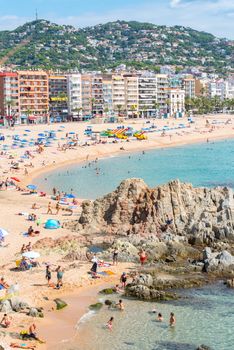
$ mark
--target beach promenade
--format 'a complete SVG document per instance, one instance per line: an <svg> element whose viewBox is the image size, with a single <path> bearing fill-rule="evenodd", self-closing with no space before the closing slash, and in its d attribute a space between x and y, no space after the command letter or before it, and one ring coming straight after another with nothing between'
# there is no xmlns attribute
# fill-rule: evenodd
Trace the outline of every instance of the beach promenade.
<svg viewBox="0 0 234 350"><path fill-rule="evenodd" d="M7 329L3 329L4 333L0 337L0 343L9 344L13 339L10 333L14 332L19 333L35 321L39 328L39 335L46 340L46 344L35 343L38 349L55 349L56 343L64 339L64 335L58 329L62 330L67 321L66 338L72 337L74 332L74 321L79 319L85 312L88 305L95 301L98 288L102 286L116 283L122 271L127 271L131 264L122 263L115 267L111 266L114 275L94 280L86 273L90 268L90 262L84 260L77 263L75 267L69 262L62 259L69 251L69 245L64 249L53 248L50 244L55 238L61 240L73 234L68 229L62 228L62 224L69 220L78 218L81 208L82 198L77 198L77 204L71 214L63 211L56 212L56 201L52 201L52 214L48 213L48 204L51 200L51 193L46 193L44 197L39 195L40 189L35 193L30 193L26 186L33 183L33 179L39 175L75 163L84 162L125 153L157 148L173 147L198 142L206 142L212 140L234 138L234 118L230 115L217 115L194 118L194 123L189 123L187 119L173 120L154 120L149 124L142 120L133 122L128 120L124 125L131 126L136 130L148 127L154 123L156 127L153 132L147 133L148 140L141 140L131 137L127 141L119 139L116 143L110 138L92 140L83 133L87 127L88 123L70 123L61 125L41 125L17 126L13 129L1 129L0 133L5 136L5 141L0 141L0 182L5 182L7 178L18 186L18 190L12 186L7 188L3 185L0 191L0 227L9 233L5 238L0 249L0 277L4 277L9 285L19 285L18 297L33 306L43 306L45 319L36 319L21 313L13 313L11 326ZM56 132L57 138L51 145L40 150L37 145L24 148L11 148L12 137L17 134L21 136L30 134L30 139L36 139L38 134L42 133L46 130ZM30 241L34 251L40 251L39 266L25 271L17 271L16 262L21 256L20 252L23 244L28 245ZM69 317L69 306L66 310L66 317L57 316L53 299L57 297L67 297L73 304L76 293L80 293L80 300L75 313L71 311L72 317ZM65 271L63 289L57 290L48 286L45 277L46 265L50 265L52 270L52 281L56 284L56 268L60 264ZM56 230L49 230L44 228L44 223L49 219L56 219L61 223L61 227ZM67 142L69 133L73 135L78 135L79 142L74 147L63 147ZM117 124L93 124L93 131L100 132L108 128L113 129ZM26 235L30 225L41 233L32 237ZM36 214L39 223L27 221L30 213ZM157 128L161 130L167 125L168 131L156 132ZM29 151L29 157L25 157L25 151ZM37 244L38 240L45 239L41 244ZM32 209L35 202L37 209ZM2 145L9 145L5 149ZM14 340L20 344L20 340ZM183 124L183 128L178 127ZM1 318L4 313L0 313ZM17 162L18 166L14 166Z"/></svg>

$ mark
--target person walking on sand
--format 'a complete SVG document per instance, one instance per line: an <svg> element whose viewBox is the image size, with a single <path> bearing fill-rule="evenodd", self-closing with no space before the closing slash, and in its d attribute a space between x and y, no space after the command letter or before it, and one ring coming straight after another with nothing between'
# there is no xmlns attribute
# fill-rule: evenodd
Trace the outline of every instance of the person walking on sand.
<svg viewBox="0 0 234 350"><path fill-rule="evenodd" d="M111 317L109 321L107 323L107 328L111 331L112 331L113 325L114 317Z"/></svg>
<svg viewBox="0 0 234 350"><path fill-rule="evenodd" d="M47 210L47 214L52 214L51 202L49 202L48 205Z"/></svg>
<svg viewBox="0 0 234 350"><path fill-rule="evenodd" d="M51 272L50 267L48 264L46 267L46 277L48 284L48 286L50 286L51 276Z"/></svg>
<svg viewBox="0 0 234 350"><path fill-rule="evenodd" d="M173 312L170 313L170 318L169 323L170 327L171 327L175 326L176 322L175 316Z"/></svg>
<svg viewBox="0 0 234 350"><path fill-rule="evenodd" d="M117 267L118 261L118 249L114 249L113 256L113 265L116 265Z"/></svg>
<svg viewBox="0 0 234 350"><path fill-rule="evenodd" d="M56 204L56 214L57 216L60 210L60 205L58 201Z"/></svg>
<svg viewBox="0 0 234 350"><path fill-rule="evenodd" d="M126 273L124 272L123 272L120 278L120 282L122 283L122 288L125 288L126 287L127 277Z"/></svg>
<svg viewBox="0 0 234 350"><path fill-rule="evenodd" d="M55 270L57 273L57 287L56 285L57 289L59 289L63 286L63 281L62 281L64 273L63 268L62 270L61 266L58 266L56 270Z"/></svg>

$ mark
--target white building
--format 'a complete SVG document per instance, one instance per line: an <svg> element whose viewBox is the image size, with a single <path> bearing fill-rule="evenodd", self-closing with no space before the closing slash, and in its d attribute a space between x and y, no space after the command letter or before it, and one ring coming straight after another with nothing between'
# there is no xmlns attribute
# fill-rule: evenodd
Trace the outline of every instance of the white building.
<svg viewBox="0 0 234 350"><path fill-rule="evenodd" d="M82 109L81 111L82 105L82 97L81 78L81 74L77 73L72 73L74 74L68 74L67 77L67 85L68 105L68 113L74 118L75 118L82 114Z"/></svg>
<svg viewBox="0 0 234 350"><path fill-rule="evenodd" d="M185 109L185 91L179 88L168 88L168 108L169 116L174 117L182 117Z"/></svg>

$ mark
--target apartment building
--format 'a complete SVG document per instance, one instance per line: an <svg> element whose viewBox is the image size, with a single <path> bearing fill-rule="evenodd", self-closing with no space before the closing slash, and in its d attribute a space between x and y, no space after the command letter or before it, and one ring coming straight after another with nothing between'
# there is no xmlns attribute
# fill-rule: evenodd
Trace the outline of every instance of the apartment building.
<svg viewBox="0 0 234 350"><path fill-rule="evenodd" d="M113 109L114 113L122 114L126 112L126 104L125 85L125 79L123 75L121 74L117 75L113 75L112 78L112 95Z"/></svg>
<svg viewBox="0 0 234 350"><path fill-rule="evenodd" d="M191 78L187 78L183 79L182 83L182 87L185 92L185 97L191 98L195 98L196 95L195 90L195 79Z"/></svg>
<svg viewBox="0 0 234 350"><path fill-rule="evenodd" d="M185 110L185 92L183 89L179 88L169 88L167 89L168 95L168 100L167 104L168 106L168 110L169 116L176 117L182 117Z"/></svg>
<svg viewBox="0 0 234 350"><path fill-rule="evenodd" d="M157 112L162 113L166 113L167 106L167 102L168 96L167 89L169 86L169 80L168 75L164 74L157 74L156 77L156 98L157 108Z"/></svg>
<svg viewBox="0 0 234 350"><path fill-rule="evenodd" d="M54 75L49 75L49 110L51 122L56 120L59 121L63 121L67 120L68 114L68 106L67 85L67 77L64 75L58 75L52 74Z"/></svg>
<svg viewBox="0 0 234 350"><path fill-rule="evenodd" d="M21 115L21 119L25 119L29 122L33 122L40 118L42 120L47 120L48 116L49 105L48 90L48 76L46 72L42 71L17 71L18 78L19 96L19 111Z"/></svg>
<svg viewBox="0 0 234 350"><path fill-rule="evenodd" d="M146 73L142 75L140 75L138 80L139 104L139 114L144 117L149 117L155 115L157 107L156 105L157 103L157 83L156 74Z"/></svg>
<svg viewBox="0 0 234 350"><path fill-rule="evenodd" d="M103 87L103 78L101 74L99 75L100 74L92 76L92 87L91 106L91 112L93 117L95 117L102 116L104 111Z"/></svg>
<svg viewBox="0 0 234 350"><path fill-rule="evenodd" d="M81 74L77 73L67 74L67 88L68 108L68 112L69 116L73 119L78 119L79 117L82 113L82 79Z"/></svg>
<svg viewBox="0 0 234 350"><path fill-rule="evenodd" d="M3 124L6 121L10 122L12 120L17 120L19 117L19 94L18 77L17 73L11 72L2 72L4 73L0 73L0 118ZM4 119L5 121L2 120Z"/></svg>
<svg viewBox="0 0 234 350"><path fill-rule="evenodd" d="M138 77L136 74L135 76L130 74L126 75L128 74L124 75L125 85L125 109L127 113L128 116L133 116L133 117L138 115L139 107L139 101L138 97L139 93L138 81Z"/></svg>
<svg viewBox="0 0 234 350"><path fill-rule="evenodd" d="M103 109L104 115L109 115L113 114L113 103L112 84L112 75L110 74L103 74L103 78L102 82L103 88Z"/></svg>
<svg viewBox="0 0 234 350"><path fill-rule="evenodd" d="M82 115L85 116L90 116L92 113L92 76L89 74L83 74L81 78L81 89L82 107Z"/></svg>

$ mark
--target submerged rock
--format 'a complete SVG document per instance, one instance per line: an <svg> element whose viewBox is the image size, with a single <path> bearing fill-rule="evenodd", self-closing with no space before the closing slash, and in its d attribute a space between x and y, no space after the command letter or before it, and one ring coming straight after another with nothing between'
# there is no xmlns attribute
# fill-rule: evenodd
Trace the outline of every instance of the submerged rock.
<svg viewBox="0 0 234 350"><path fill-rule="evenodd" d="M195 188L190 184L182 183L177 180L161 186L151 189L140 179L128 179L123 181L115 191L101 198L94 201L84 201L82 205L82 211L80 219L69 223L68 227L74 230L94 235L98 233L103 233L105 237L116 235L129 237L133 235L138 235L143 238L148 238L152 237L156 240L172 241L177 237L182 237L183 242L187 241L192 244L211 244L216 241L223 240L234 240L234 223L233 210L234 206L233 193L232 189L224 187L220 187L212 189L204 188Z"/></svg>
<svg viewBox="0 0 234 350"><path fill-rule="evenodd" d="M103 306L104 305L100 302L96 302L98 303L93 304L92 303L89 307L90 310L100 310Z"/></svg>
<svg viewBox="0 0 234 350"><path fill-rule="evenodd" d="M200 345L196 350L213 350L208 346L204 345Z"/></svg>

